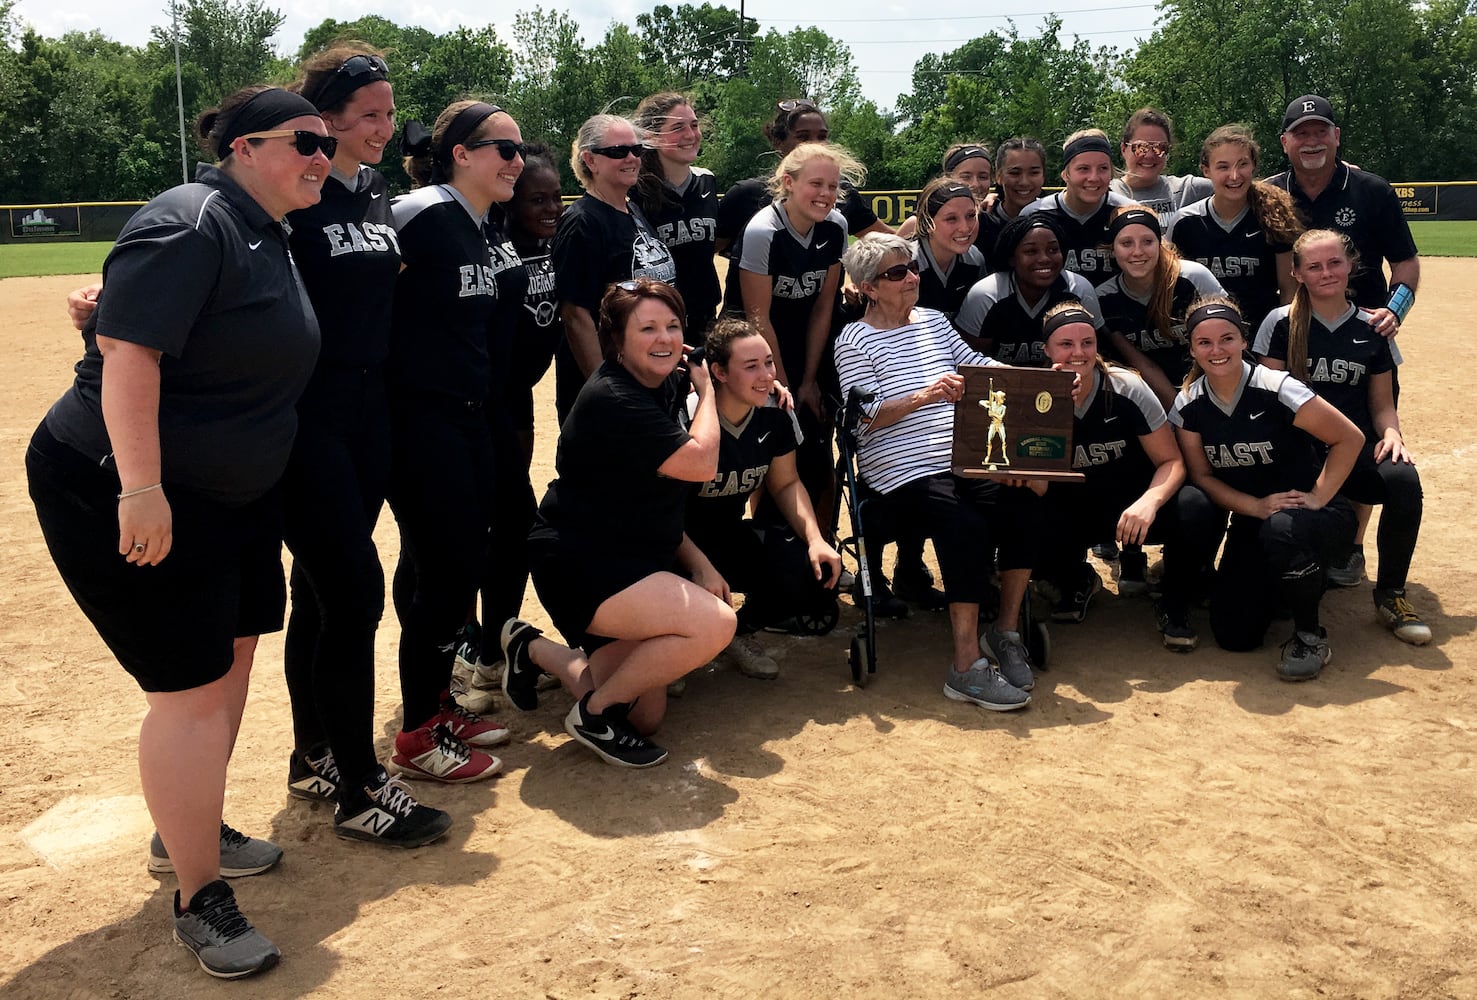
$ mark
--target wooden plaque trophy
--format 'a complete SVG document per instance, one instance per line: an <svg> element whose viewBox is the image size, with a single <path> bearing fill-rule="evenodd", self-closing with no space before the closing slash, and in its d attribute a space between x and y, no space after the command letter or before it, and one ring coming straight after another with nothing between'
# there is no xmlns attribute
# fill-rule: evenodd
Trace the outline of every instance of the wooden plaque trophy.
<svg viewBox="0 0 1477 1000"><path fill-rule="evenodd" d="M1081 481L1086 477L1072 469L1073 374L1046 369L997 366L962 365L959 370L965 378L965 390L955 412L952 458L953 473L964 477L1002 479L1017 478Z"/></svg>

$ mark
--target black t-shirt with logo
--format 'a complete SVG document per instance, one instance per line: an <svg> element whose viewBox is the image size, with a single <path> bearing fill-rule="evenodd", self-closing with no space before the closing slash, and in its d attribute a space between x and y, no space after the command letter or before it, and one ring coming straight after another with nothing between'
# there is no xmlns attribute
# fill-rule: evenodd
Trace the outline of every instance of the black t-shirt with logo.
<svg viewBox="0 0 1477 1000"><path fill-rule="evenodd" d="M818 303L828 270L838 264L847 244L847 224L841 214L833 208L826 219L814 225L803 238L792 225L781 202L767 207L753 218L745 231L743 255L739 265L743 270L770 277L772 293L769 321L779 345L786 374L793 380L801 379L805 370L807 337L812 311Z"/></svg>
<svg viewBox="0 0 1477 1000"><path fill-rule="evenodd" d="M1274 241L1248 206L1233 221L1224 221L1214 212L1209 198L1188 206L1180 212L1168 237L1183 258L1204 265L1237 303L1249 329L1257 329L1266 315L1278 306L1280 299L1276 260L1278 254L1291 252L1291 245Z"/></svg>
<svg viewBox="0 0 1477 1000"><path fill-rule="evenodd" d="M1111 247L1112 240L1107 227L1116 208L1133 203L1110 191L1095 210L1085 217L1078 217L1067 205L1061 192L1045 196L1023 208L1020 215L1028 215L1037 212L1051 212L1063 230L1061 245L1066 270L1081 274L1095 284L1099 284L1117 270Z"/></svg>
<svg viewBox="0 0 1477 1000"><path fill-rule="evenodd" d="M622 212L586 192L561 215L552 246L552 253L560 301L580 306L598 318L600 302L610 284L641 277L675 284L677 272L671 253L638 210Z"/></svg>
<svg viewBox="0 0 1477 1000"><path fill-rule="evenodd" d="M984 342L985 353L1004 364L1037 368L1046 364L1042 319L1050 308L1065 301L1076 300L1095 318L1094 326L1101 334L1103 323L1096 293L1085 277L1069 271L1062 271L1035 305L1028 304L1021 294L1013 271L998 271L985 277L970 288L955 320L957 329Z"/></svg>
<svg viewBox="0 0 1477 1000"><path fill-rule="evenodd" d="M686 528L688 534L701 549L705 539L723 531L726 526L743 519L749 496L762 487L773 458L794 452L797 448L798 432L792 415L772 405L753 409L739 425L730 424L720 416L720 442L718 470L713 479L694 488L688 501Z"/></svg>
<svg viewBox="0 0 1477 1000"><path fill-rule="evenodd" d="M1158 365L1173 385L1180 385L1190 368L1190 356L1184 327L1189 305L1202 295L1223 295L1223 289L1208 269L1194 261L1183 261L1171 296L1170 327L1167 337L1149 317L1149 297L1140 298L1125 287L1120 274L1097 286L1096 294L1107 329L1112 338L1122 337ZM1114 354L1110 343L1104 354Z"/></svg>
<svg viewBox="0 0 1477 1000"><path fill-rule="evenodd" d="M1306 380L1316 394L1325 399L1360 428L1369 441L1375 437L1369 401L1369 381L1371 377L1394 370L1395 364L1388 340L1377 333L1368 323L1369 314L1351 305L1330 327L1315 313L1310 318L1308 340L1308 367ZM1286 363L1290 328L1290 307L1280 307L1267 317L1257 335L1254 349L1259 355Z"/></svg>
<svg viewBox="0 0 1477 1000"><path fill-rule="evenodd" d="M1105 386L1101 370L1093 369L1093 386L1081 405L1074 407L1073 432L1073 470L1086 475L1086 486L1097 495L1114 498L1142 494L1151 480L1155 466L1143 448L1141 439L1165 424L1166 416L1162 406L1142 378L1131 370L1111 366L1109 370L1110 385Z"/></svg>
<svg viewBox="0 0 1477 1000"><path fill-rule="evenodd" d="M680 190L663 182L660 206L653 206L648 217L658 236L670 250L676 269L676 284L687 308L687 339L689 343L699 343L707 327L715 317L722 298L716 270L714 252L716 239L718 202L715 177L710 171L694 166L686 184Z"/></svg>

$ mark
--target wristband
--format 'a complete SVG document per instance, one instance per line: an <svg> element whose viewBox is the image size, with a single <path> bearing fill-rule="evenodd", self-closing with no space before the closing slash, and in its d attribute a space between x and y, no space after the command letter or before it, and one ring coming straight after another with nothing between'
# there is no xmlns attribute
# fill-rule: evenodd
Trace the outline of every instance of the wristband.
<svg viewBox="0 0 1477 1000"><path fill-rule="evenodd" d="M126 491L121 492L116 496L119 501L153 491L162 489L162 482L147 486Z"/></svg>
<svg viewBox="0 0 1477 1000"><path fill-rule="evenodd" d="M1403 323L1413 305L1415 294L1415 290L1403 282L1395 285L1392 289L1386 306L1396 317L1398 322Z"/></svg>

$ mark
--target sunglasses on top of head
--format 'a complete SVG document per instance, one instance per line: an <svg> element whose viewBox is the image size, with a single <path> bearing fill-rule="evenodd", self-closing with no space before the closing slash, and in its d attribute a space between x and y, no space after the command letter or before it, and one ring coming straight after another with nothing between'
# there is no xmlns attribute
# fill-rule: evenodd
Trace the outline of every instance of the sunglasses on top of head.
<svg viewBox="0 0 1477 1000"><path fill-rule="evenodd" d="M517 156L526 156L526 144L503 138L488 138L465 143L463 147L470 151L490 146L496 146L501 157L506 161L511 161Z"/></svg>
<svg viewBox="0 0 1477 1000"><path fill-rule="evenodd" d="M332 160L338 147L338 139L332 136L322 135L306 130L275 130L247 134L240 137L249 140L283 137L292 137L292 144L300 155L310 157L321 149L326 158Z"/></svg>
<svg viewBox="0 0 1477 1000"><path fill-rule="evenodd" d="M818 105L813 101L807 98L785 100L777 102L777 106L779 110L787 114L792 113L798 110L815 111L819 110Z"/></svg>
<svg viewBox="0 0 1477 1000"><path fill-rule="evenodd" d="M878 273L877 277L878 281L901 282L910 274L915 276L920 273L920 264L915 260L898 264Z"/></svg>
<svg viewBox="0 0 1477 1000"><path fill-rule="evenodd" d="M590 152L597 155L616 160L624 159L630 156L641 156L645 150L645 145L641 143L631 143L594 147L590 148Z"/></svg>

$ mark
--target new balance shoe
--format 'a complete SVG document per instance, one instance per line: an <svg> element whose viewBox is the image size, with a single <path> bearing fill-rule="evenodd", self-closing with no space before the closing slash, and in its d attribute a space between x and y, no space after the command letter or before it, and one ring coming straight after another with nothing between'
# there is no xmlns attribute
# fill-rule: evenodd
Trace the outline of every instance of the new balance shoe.
<svg viewBox="0 0 1477 1000"><path fill-rule="evenodd" d="M399 732L395 738L395 751L389 764L400 774L415 780L432 780L447 783L467 783L492 777L501 771L502 763L499 758L472 748L441 725L427 725L411 732Z"/></svg>
<svg viewBox="0 0 1477 1000"><path fill-rule="evenodd" d="M193 953L202 969L214 978L236 979L269 969L277 964L281 956L276 946L256 930L238 909L232 889L222 880L216 880L199 889L189 902L187 910L181 911L180 893L176 891L174 898L174 940Z"/></svg>
<svg viewBox="0 0 1477 1000"><path fill-rule="evenodd" d="M979 641L980 649L996 663L1000 673L1009 684L1023 691L1030 691L1034 685L1034 677L1028 654L1019 632L999 630L992 626L981 635Z"/></svg>
<svg viewBox="0 0 1477 1000"><path fill-rule="evenodd" d="M1327 641L1327 630L1321 626L1317 635L1298 630L1283 644L1282 655L1277 667L1277 673L1282 679L1292 681L1304 681L1316 678L1331 658L1331 650Z"/></svg>
<svg viewBox="0 0 1477 1000"><path fill-rule="evenodd" d="M629 723L626 716L630 706L611 705L602 713L591 712L587 706L592 694L586 693L570 710L565 720L565 730L578 742L586 746L608 763L625 768L646 768L662 763L669 753L640 735Z"/></svg>
<svg viewBox="0 0 1477 1000"><path fill-rule="evenodd" d="M969 702L992 711L1008 711L1022 708L1029 704L1030 695L1007 681L987 659L980 658L967 671L956 671L952 666L948 669L944 691L945 696L952 700Z"/></svg>
<svg viewBox="0 0 1477 1000"><path fill-rule="evenodd" d="M778 677L780 670L778 663L770 656L752 635L736 635L720 655L744 676L759 679L773 679Z"/></svg>
<svg viewBox="0 0 1477 1000"><path fill-rule="evenodd" d="M334 832L338 837L408 849L424 846L442 837L452 825L452 817L444 811L421 805L401 779L389 775L384 767L378 767L358 789L349 789L344 800L337 805L334 821Z"/></svg>
<svg viewBox="0 0 1477 1000"><path fill-rule="evenodd" d="M267 840L245 836L223 822L220 827L220 872L223 878L245 877L262 873L272 868L281 860L283 853L281 848ZM151 837L148 870L156 874L174 873L175 868L157 831Z"/></svg>
<svg viewBox="0 0 1477 1000"><path fill-rule="evenodd" d="M1374 592L1374 601L1378 618L1401 641L1414 645L1424 645L1430 642L1432 637L1431 629L1421 619L1407 599L1404 590L1384 590L1376 588Z"/></svg>
<svg viewBox="0 0 1477 1000"><path fill-rule="evenodd" d="M471 747L488 748L506 744L510 739L511 733L502 723L476 715L461 706L448 695L444 695L441 711L426 724L433 726L439 725Z"/></svg>
<svg viewBox="0 0 1477 1000"><path fill-rule="evenodd" d="M526 712L535 710L539 704L537 682L544 672L533 662L529 650L533 641L542 636L542 632L534 626L517 618L510 618L502 627L500 638L505 664L502 679L502 689L509 702L518 710Z"/></svg>
<svg viewBox="0 0 1477 1000"><path fill-rule="evenodd" d="M1135 596L1148 592L1149 586L1147 573L1148 557L1139 546L1132 546L1122 550L1115 571L1117 586L1117 592L1120 597Z"/></svg>
<svg viewBox="0 0 1477 1000"><path fill-rule="evenodd" d="M1362 546L1356 545L1352 550L1346 562L1338 566L1328 566L1326 572L1326 577L1329 584L1340 587L1357 587L1364 581L1366 570L1366 561Z"/></svg>
<svg viewBox="0 0 1477 1000"><path fill-rule="evenodd" d="M1057 603L1050 616L1053 622L1078 624L1084 621L1091 602L1103 589L1102 581L1097 572L1084 563L1077 587L1064 594L1063 600Z"/></svg>
<svg viewBox="0 0 1477 1000"><path fill-rule="evenodd" d="M341 778L331 750L325 742L304 750L293 750L290 755L288 789L289 795L310 801L335 802L337 789Z"/></svg>
<svg viewBox="0 0 1477 1000"><path fill-rule="evenodd" d="M1198 635L1190 624L1188 611L1169 607L1164 601L1155 604L1155 618L1165 648L1177 652L1190 652L1198 646Z"/></svg>
<svg viewBox="0 0 1477 1000"><path fill-rule="evenodd" d="M465 624L461 630L455 646L455 665L465 673L470 673L480 661L480 654L482 647L482 628L476 621Z"/></svg>

